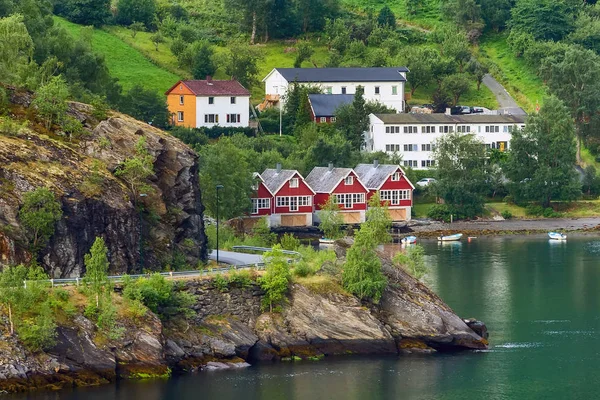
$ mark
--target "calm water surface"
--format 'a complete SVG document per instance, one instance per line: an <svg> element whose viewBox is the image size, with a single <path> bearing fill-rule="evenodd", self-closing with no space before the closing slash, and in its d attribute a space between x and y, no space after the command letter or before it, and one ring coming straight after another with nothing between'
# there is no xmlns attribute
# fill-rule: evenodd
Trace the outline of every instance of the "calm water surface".
<svg viewBox="0 0 600 400"><path fill-rule="evenodd" d="M103 400L122 399L146 400L239 399L255 400L262 399L590 399L600 399L600 237L570 235L568 242L550 242L543 236L490 238L481 238L468 242L441 245L433 241L423 241L431 269L427 282L461 317L476 317L486 322L490 330L490 351L426 356L379 357L345 357L318 362L285 363L255 366L242 371L211 372L176 378L169 381L135 383L127 382L100 388L76 390L9 399Z"/></svg>

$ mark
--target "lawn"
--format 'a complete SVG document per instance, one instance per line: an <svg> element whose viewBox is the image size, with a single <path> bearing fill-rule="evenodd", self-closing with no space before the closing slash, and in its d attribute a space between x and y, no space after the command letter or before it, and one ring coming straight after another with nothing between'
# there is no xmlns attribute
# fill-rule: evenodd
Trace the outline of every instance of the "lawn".
<svg viewBox="0 0 600 400"><path fill-rule="evenodd" d="M498 103L495 97L489 88L482 84L479 91L477 89L476 82L473 80L469 91L460 97L459 104L461 105L476 106L484 107L493 110L498 108ZM409 102L410 105L418 105L432 103L432 95L436 88L436 84L428 85L430 86L417 88L413 96ZM406 93L410 93L410 88L407 84Z"/></svg>
<svg viewBox="0 0 600 400"><path fill-rule="evenodd" d="M94 29L92 37L92 45L93 49L105 57L106 63L111 75L117 78L125 91L138 84L162 94L179 80L179 76L165 70L154 64L138 51L127 44L115 36L102 30ZM74 37L80 37L82 26L71 23L61 18L55 17L55 21L56 25L63 27Z"/></svg>
<svg viewBox="0 0 600 400"><path fill-rule="evenodd" d="M543 100L546 95L546 91L542 81L537 75L534 69L528 66L522 58L517 58L507 45L506 40L506 35L502 34L489 34L481 39L478 51L480 58L487 58L497 67L497 71L492 73L496 79L503 84L506 89L517 102L522 107L529 113L535 110L536 103L542 104Z"/></svg>
<svg viewBox="0 0 600 400"><path fill-rule="evenodd" d="M440 0L425 0L423 8L414 15L409 15L407 11L405 1L393 1L371 0L342 0L341 2L345 8L359 13L372 12L376 17L382 7L387 4L394 14L398 23L424 29L430 29L438 25L441 19Z"/></svg>

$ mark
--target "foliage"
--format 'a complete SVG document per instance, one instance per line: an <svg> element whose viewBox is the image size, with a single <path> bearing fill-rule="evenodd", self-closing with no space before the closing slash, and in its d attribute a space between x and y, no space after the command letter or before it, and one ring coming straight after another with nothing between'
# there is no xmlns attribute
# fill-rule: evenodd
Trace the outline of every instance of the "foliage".
<svg viewBox="0 0 600 400"><path fill-rule="evenodd" d="M111 0L63 0L55 3L55 12L60 15L64 16L71 21L78 24L87 26L91 25L98 27L104 25L111 16L110 8Z"/></svg>
<svg viewBox="0 0 600 400"><path fill-rule="evenodd" d="M404 252L400 252L395 255L392 261L403 268L416 279L419 280L426 275L428 271L424 259L424 248L420 245L413 245L406 248Z"/></svg>
<svg viewBox="0 0 600 400"><path fill-rule="evenodd" d="M405 59L406 66L412 71L408 75L408 84L411 90L411 95L413 95L418 87L429 85L434 79L432 67L434 64L436 59L440 57L439 52L429 47L411 47L406 50Z"/></svg>
<svg viewBox="0 0 600 400"><path fill-rule="evenodd" d="M360 150L364 142L363 133L369 129L369 118L365 107L366 103L363 96L364 94L364 87L358 86L354 95L354 99L351 105L340 107L336 113L336 121L335 126L343 133L354 149Z"/></svg>
<svg viewBox="0 0 600 400"><path fill-rule="evenodd" d="M528 32L534 35L535 39L559 41L572 31L574 26L573 2L561 0L517 0L511 11L511 16L510 25L512 29Z"/></svg>
<svg viewBox="0 0 600 400"><path fill-rule="evenodd" d="M509 211L507 210L503 210L501 214L502 218L504 218L506 220L511 219L513 218L513 214Z"/></svg>
<svg viewBox="0 0 600 400"><path fill-rule="evenodd" d="M16 84L22 82L22 74L26 72L29 61L33 55L34 45L33 41L28 31L22 15L16 14L0 19L0 81L10 84Z"/></svg>
<svg viewBox="0 0 600 400"><path fill-rule="evenodd" d="M26 228L31 247L34 252L45 246L47 242L54 233L56 224L62 217L61 203L57 201L54 194L48 188L42 187L30 192L25 193L23 205L19 211L19 218L25 228Z"/></svg>
<svg viewBox="0 0 600 400"><path fill-rule="evenodd" d="M164 37L160 31L156 31L150 38L150 39L155 46L155 50L158 51L159 51L159 45L165 42L165 38Z"/></svg>
<svg viewBox="0 0 600 400"><path fill-rule="evenodd" d="M219 54L217 62L224 70L227 75L238 80L245 88L251 88L258 84L257 76L258 74L258 65L264 57L262 53L258 48L252 47L240 42L235 42L230 44L225 52Z"/></svg>
<svg viewBox="0 0 600 400"><path fill-rule="evenodd" d="M167 128L170 119L168 108L164 96L153 91L145 88L141 85L135 84L123 97L120 103L120 110L125 113L139 120L160 128Z"/></svg>
<svg viewBox="0 0 600 400"><path fill-rule="evenodd" d="M597 172L595 166L590 165L585 168L583 178L582 184L583 186L583 190L587 195L596 194L600 193L600 177L598 177Z"/></svg>
<svg viewBox="0 0 600 400"><path fill-rule="evenodd" d="M129 26L135 22L142 22L147 28L151 28L156 10L156 0L118 0L116 10L116 22L122 25Z"/></svg>
<svg viewBox="0 0 600 400"><path fill-rule="evenodd" d="M190 48L193 53L192 64L192 72L194 79L204 79L208 76L213 76L217 68L213 61L214 51L212 47L206 41L201 41L193 44Z"/></svg>
<svg viewBox="0 0 600 400"><path fill-rule="evenodd" d="M100 307L100 297L109 289L108 274L109 267L108 254L108 250L103 239L97 236L89 252L89 253L85 255L84 260L86 271L84 277L84 281L90 288L96 299L96 307Z"/></svg>
<svg viewBox="0 0 600 400"><path fill-rule="evenodd" d="M469 79L467 75L463 73L458 73L447 76L443 80L442 87L452 98L452 105L455 106L459 103L460 97L469 90L470 84Z"/></svg>
<svg viewBox="0 0 600 400"><path fill-rule="evenodd" d="M58 77L54 77L45 85L40 88L37 92L34 100L32 104L36 109L38 114L43 120L47 129L48 129L54 124L59 124L65 119L68 108L67 100L69 93L66 83L59 75Z"/></svg>
<svg viewBox="0 0 600 400"><path fill-rule="evenodd" d="M344 236L341 227L344 222L343 216L340 211L336 196L330 195L325 203L321 206L321 210L319 213L320 222L319 227L323 232L324 238L336 240Z"/></svg>
<svg viewBox="0 0 600 400"><path fill-rule="evenodd" d="M258 280L265 293L262 300L263 304L263 309L269 309L270 313L281 308L280 307L286 300L285 296L288 291L288 288L291 277L290 268L286 258L281 250L281 246L275 245L271 251L264 254L264 258L266 266L266 273Z"/></svg>
<svg viewBox="0 0 600 400"><path fill-rule="evenodd" d="M392 219L389 212L388 204L383 205L378 191L368 200L368 208L366 212L366 220L365 224L370 228L369 233L373 235L373 240L378 244L382 244L391 242L391 236L389 232L392 225Z"/></svg>
<svg viewBox="0 0 600 400"><path fill-rule="evenodd" d="M122 179L127 183L131 193L132 198L130 199L137 205L139 195L144 192L148 192L151 188L147 183L147 179L154 174L153 163L153 159L146 148L146 137L141 137L136 144L135 150L137 155L127 159L115 170L114 175Z"/></svg>
<svg viewBox="0 0 600 400"><path fill-rule="evenodd" d="M280 244L282 248L282 249L287 250L296 251L301 245L300 240L292 234L290 233L285 233L280 239Z"/></svg>
<svg viewBox="0 0 600 400"><path fill-rule="evenodd" d="M253 235L259 238L264 245L268 247L272 245L277 240L277 235L271 231L266 217L262 217L255 223L252 229Z"/></svg>
<svg viewBox="0 0 600 400"><path fill-rule="evenodd" d="M228 219L245 214L250 210L250 198L254 181L251 170L245 158L245 151L237 147L230 138L221 138L216 144L202 148L200 152L200 184L203 196L203 202L210 216L216 216L217 206L217 185L224 185L219 194L219 214L220 218Z"/></svg>
<svg viewBox="0 0 600 400"><path fill-rule="evenodd" d="M443 199L448 206L451 213L462 215L471 218L482 212L484 203L483 196L486 190L486 180L489 168L486 162L486 153L484 144L473 135L466 135L458 133L451 133L440 137L437 141L434 155L438 169L438 179L433 188L436 194Z"/></svg>
<svg viewBox="0 0 600 400"><path fill-rule="evenodd" d="M572 200L581 194L581 188L575 168L576 152L574 125L568 110L560 100L554 97L546 99L539 113L530 116L524 129L513 131L509 156L506 166L507 177L511 180L510 191L517 201L532 200L541 202L544 207L549 207L551 200Z"/></svg>
<svg viewBox="0 0 600 400"><path fill-rule="evenodd" d="M429 208L427 214L428 218L438 221L450 222L451 211L447 205L443 204L435 204Z"/></svg>
<svg viewBox="0 0 600 400"><path fill-rule="evenodd" d="M394 14L391 10L386 4L380 11L377 18L377 22L379 26L394 28L396 27L396 19Z"/></svg>
<svg viewBox="0 0 600 400"><path fill-rule="evenodd" d="M297 44L296 51L297 51L296 58L294 62L294 68L300 68L302 64L305 60L309 60L312 55L314 54L314 50L310 44L306 42L300 42Z"/></svg>

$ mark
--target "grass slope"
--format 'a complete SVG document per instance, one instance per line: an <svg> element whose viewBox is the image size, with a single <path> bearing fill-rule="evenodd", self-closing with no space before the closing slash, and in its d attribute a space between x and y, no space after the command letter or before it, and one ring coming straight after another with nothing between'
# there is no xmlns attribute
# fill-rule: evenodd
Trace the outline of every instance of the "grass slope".
<svg viewBox="0 0 600 400"><path fill-rule="evenodd" d="M179 76L165 70L154 64L139 52L118 38L105 31L94 29L92 37L92 48L104 56L109 70L112 76L117 77L125 92L136 84L140 84L146 88L162 93L169 89L179 78ZM59 17L55 17L55 23L59 26L63 27L72 35L77 38L81 35L82 26L71 23Z"/></svg>

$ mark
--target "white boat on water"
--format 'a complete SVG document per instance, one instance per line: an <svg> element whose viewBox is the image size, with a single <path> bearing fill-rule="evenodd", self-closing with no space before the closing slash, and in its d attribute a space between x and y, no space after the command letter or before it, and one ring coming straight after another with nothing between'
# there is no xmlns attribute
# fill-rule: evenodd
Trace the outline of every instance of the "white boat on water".
<svg viewBox="0 0 600 400"><path fill-rule="evenodd" d="M438 241L446 242L447 241L458 241L462 238L463 234L461 233L456 234L438 237Z"/></svg>
<svg viewBox="0 0 600 400"><path fill-rule="evenodd" d="M330 245L334 244L335 243L335 239L321 238L319 240L319 244Z"/></svg>
<svg viewBox="0 0 600 400"><path fill-rule="evenodd" d="M551 240L566 240L568 235L560 233L556 232L549 232L548 235Z"/></svg>
<svg viewBox="0 0 600 400"><path fill-rule="evenodd" d="M403 238L399 241L403 244L415 244L417 240L417 237L415 236L408 236Z"/></svg>

